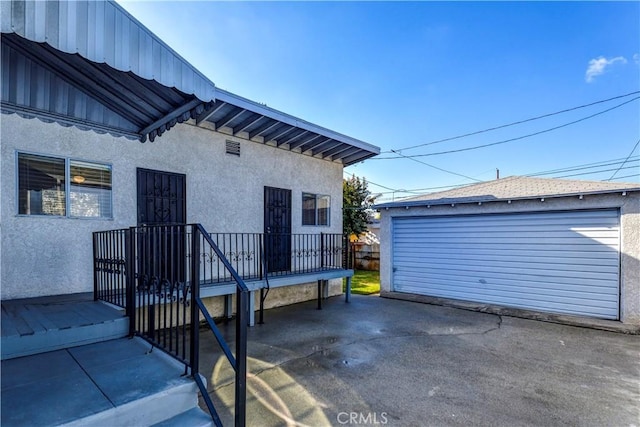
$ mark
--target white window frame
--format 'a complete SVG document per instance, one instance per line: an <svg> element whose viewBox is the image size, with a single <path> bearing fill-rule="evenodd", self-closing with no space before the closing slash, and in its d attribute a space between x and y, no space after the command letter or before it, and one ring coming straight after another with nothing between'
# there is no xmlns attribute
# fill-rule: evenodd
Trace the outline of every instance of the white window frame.
<svg viewBox="0 0 640 427"><path fill-rule="evenodd" d="M303 191L301 197L302 204L301 209L301 220L302 226L330 227L331 223L331 196L326 194L319 194ZM314 224L305 224L305 214L304 216L305 209L304 204L305 196L312 196L315 198L314 217ZM328 204L326 224L320 224L319 221L320 217L319 200L323 198L327 198L329 202Z"/></svg>
<svg viewBox="0 0 640 427"><path fill-rule="evenodd" d="M16 185L15 190L16 199L15 206L17 216L28 217L66 218L88 220L112 220L114 217L113 194L113 164L63 156L24 151L15 151L15 181ZM65 169L65 183L64 187L65 197L65 215L30 214L20 213L20 178L19 174L20 168L19 159L20 155L34 156L47 158L64 161ZM84 163L88 165L94 165L98 167L105 167L109 169L111 173L111 188L109 195L110 212L108 216L75 216L71 215L71 162Z"/></svg>

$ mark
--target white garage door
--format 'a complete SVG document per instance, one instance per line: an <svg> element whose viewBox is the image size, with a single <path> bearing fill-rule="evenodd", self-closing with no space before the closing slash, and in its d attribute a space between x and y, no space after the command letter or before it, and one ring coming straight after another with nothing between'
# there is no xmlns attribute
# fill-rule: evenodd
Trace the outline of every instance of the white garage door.
<svg viewBox="0 0 640 427"><path fill-rule="evenodd" d="M600 210L522 214L504 214L445 217L414 217L393 219L393 246L392 250L393 286L394 291L481 302L535 310L616 319L619 315L619 214L617 210Z"/></svg>

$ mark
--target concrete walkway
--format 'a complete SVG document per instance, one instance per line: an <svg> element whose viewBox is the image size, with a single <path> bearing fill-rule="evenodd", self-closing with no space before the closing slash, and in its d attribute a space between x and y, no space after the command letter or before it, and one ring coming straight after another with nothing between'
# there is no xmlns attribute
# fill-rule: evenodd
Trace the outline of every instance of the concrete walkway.
<svg viewBox="0 0 640 427"><path fill-rule="evenodd" d="M1 366L1 426L53 426L74 422L86 425L81 419L89 419L93 425L115 426L139 425L142 420L153 419L144 412L149 410L149 406L137 406L136 401L150 396L154 397L180 386L191 389L195 387L190 379L182 376L185 368L158 350L151 352L151 346L140 339L125 338L2 361ZM195 390L190 394L195 405ZM154 417L163 408L155 408Z"/></svg>
<svg viewBox="0 0 640 427"><path fill-rule="evenodd" d="M640 337L622 334L403 301L355 295L350 305L336 297L327 301L323 310L315 310L315 301L267 311L264 325L249 330L249 375L248 423L255 426L305 425L313 426L338 425L443 426L453 425L540 426L627 426L640 424ZM226 425L233 425L230 409L233 404L232 372L218 350L209 331L202 329L201 373L207 378L210 390ZM233 323L221 328L233 346Z"/></svg>

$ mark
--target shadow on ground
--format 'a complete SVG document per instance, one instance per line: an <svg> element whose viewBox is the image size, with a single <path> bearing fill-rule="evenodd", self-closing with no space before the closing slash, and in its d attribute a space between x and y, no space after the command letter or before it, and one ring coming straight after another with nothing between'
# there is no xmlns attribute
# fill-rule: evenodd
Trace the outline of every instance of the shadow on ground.
<svg viewBox="0 0 640 427"><path fill-rule="evenodd" d="M396 300L356 295L348 305L340 298L329 299L322 310L315 310L315 301L271 310L265 313L265 324L250 328L247 424L256 426L308 425L505 425L638 425L640 418L640 337ZM211 333L203 329L201 333L201 373L207 378L209 391L225 425L233 425L233 372L219 350ZM220 326L233 348L234 329L232 323Z"/></svg>

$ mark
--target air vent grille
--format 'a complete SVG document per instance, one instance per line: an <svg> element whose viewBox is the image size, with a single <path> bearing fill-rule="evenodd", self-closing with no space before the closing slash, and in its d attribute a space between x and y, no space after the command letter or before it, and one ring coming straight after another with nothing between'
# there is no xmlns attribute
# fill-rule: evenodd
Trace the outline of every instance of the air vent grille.
<svg viewBox="0 0 640 427"><path fill-rule="evenodd" d="M226 140L226 153L231 155L240 156L240 142Z"/></svg>

